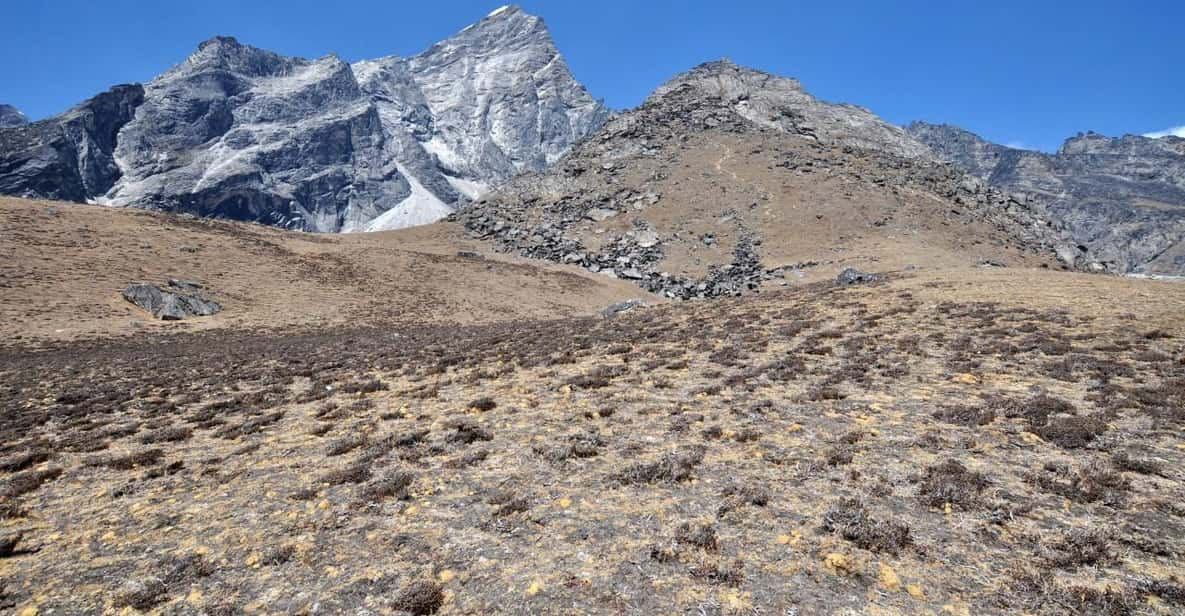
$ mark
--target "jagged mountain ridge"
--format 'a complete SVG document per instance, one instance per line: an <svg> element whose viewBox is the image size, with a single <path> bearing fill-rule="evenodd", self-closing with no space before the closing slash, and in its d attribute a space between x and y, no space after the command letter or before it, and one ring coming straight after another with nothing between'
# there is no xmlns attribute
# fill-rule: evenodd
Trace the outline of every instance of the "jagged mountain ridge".
<svg viewBox="0 0 1185 616"><path fill-rule="evenodd" d="M1100 267L1118 273L1185 275L1185 139L1175 137L1151 138L1131 135L1115 138L1087 132L1066 140L1062 147L1054 154L1005 147L954 126L915 122L906 128L911 135L930 146L935 153L1000 190L1026 193L1042 201L1067 226L1078 242L1087 247Z"/></svg>
<svg viewBox="0 0 1185 616"><path fill-rule="evenodd" d="M1050 266L1059 259L1068 267L1082 267L1084 259L1066 232L1036 204L992 189L938 161L928 147L862 108L823 102L806 93L798 82L723 61L706 63L669 81L636 109L617 115L548 170L520 175L486 197L461 209L454 217L473 236L488 240L499 250L573 264L614 277L631 279L647 290L677 299L740 294L791 277L811 279L845 266L906 268L913 265L991 262Z"/></svg>
<svg viewBox="0 0 1185 616"><path fill-rule="evenodd" d="M0 130L0 194L31 194L59 200L84 201L92 195L102 194L111 188L119 177L120 171L114 157L118 132L132 117L136 109L144 101L144 89L138 85L120 85L90 99L54 118Z"/></svg>
<svg viewBox="0 0 1185 616"><path fill-rule="evenodd" d="M571 144L604 121L609 112L574 80L541 20L509 5L411 59L392 57L349 64L332 55L315 60L287 57L220 36L205 42L187 60L146 84L132 118L123 118L114 145L106 150L117 169L113 181L81 182L57 173L47 178L42 160L52 128L43 130L43 139L23 140L20 147L0 149L7 173L0 172L0 186L5 194L66 199L252 221L311 231L382 230L432 222L450 213L458 203L523 170L538 169L559 157ZM83 190L46 190L52 184L83 185ZM43 126L63 126L68 114L43 121Z"/></svg>
<svg viewBox="0 0 1185 616"><path fill-rule="evenodd" d="M0 104L0 128L18 126L28 123L27 117L18 109L12 105L4 104Z"/></svg>

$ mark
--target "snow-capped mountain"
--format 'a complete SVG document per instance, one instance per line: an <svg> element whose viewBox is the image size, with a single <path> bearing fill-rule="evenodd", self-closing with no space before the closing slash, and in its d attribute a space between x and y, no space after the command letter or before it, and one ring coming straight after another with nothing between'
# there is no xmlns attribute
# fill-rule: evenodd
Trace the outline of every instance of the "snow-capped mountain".
<svg viewBox="0 0 1185 616"><path fill-rule="evenodd" d="M391 229L433 222L520 171L541 169L606 120L609 112L574 79L541 20L509 5L412 58L389 57L350 64L332 55L315 60L287 57L220 36L204 42L188 59L143 86L143 96L130 117L120 118L110 156L116 179L69 194L46 192L42 175L49 136L59 134L70 113L40 122L39 138L21 140L18 147L0 147L0 185L7 194L85 200L101 204L185 212L203 216L254 221L310 231L358 231ZM76 145L53 149L62 159L78 158L86 144L66 139Z"/></svg>

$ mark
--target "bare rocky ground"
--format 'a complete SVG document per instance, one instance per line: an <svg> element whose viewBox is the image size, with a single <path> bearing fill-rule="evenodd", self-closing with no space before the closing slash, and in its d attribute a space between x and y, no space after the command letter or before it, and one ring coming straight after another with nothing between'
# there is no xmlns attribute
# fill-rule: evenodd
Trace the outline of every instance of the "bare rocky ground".
<svg viewBox="0 0 1185 616"><path fill-rule="evenodd" d="M1185 611L1185 483L1185 362L1185 286L1034 269L965 267L892 274L882 282L844 287L823 281L732 299L653 306L614 317L516 318L464 324L416 324L375 313L361 322L300 323L268 330L254 311L231 323L28 340L7 337L0 350L0 401L5 413L0 451L0 575L3 609L20 614L158 613L543 614L1170 614Z"/></svg>

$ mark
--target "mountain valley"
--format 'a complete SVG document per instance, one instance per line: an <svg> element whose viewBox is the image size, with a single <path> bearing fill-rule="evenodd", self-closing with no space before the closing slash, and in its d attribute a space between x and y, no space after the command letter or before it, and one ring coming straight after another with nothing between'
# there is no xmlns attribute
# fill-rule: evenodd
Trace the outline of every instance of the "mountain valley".
<svg viewBox="0 0 1185 616"><path fill-rule="evenodd" d="M895 126L862 107L819 100L799 81L718 59L672 77L636 108L612 113L573 78L540 18L506 6L416 56L356 61L290 58L219 36L152 82L117 86L56 117L29 122L17 109L0 105L0 195L0 257L0 614L377 614L981 615L986 614L1161 616L1185 611L1185 301L1182 258L1185 139L1080 135L1052 154L1006 148L949 125Z"/></svg>

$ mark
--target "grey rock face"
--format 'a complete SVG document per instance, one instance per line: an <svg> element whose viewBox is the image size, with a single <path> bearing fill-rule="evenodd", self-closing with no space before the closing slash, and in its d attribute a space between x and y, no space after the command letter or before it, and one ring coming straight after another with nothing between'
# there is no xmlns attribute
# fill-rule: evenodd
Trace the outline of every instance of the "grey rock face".
<svg viewBox="0 0 1185 616"><path fill-rule="evenodd" d="M524 14L517 6L504 6L477 23L409 60L408 67L434 119L435 129L426 146L437 158L450 175L500 181L525 170L539 170L561 157L571 145L600 126L608 117L608 109L591 97L573 77L551 39L541 18Z"/></svg>
<svg viewBox="0 0 1185 616"><path fill-rule="evenodd" d="M929 145L939 155L999 190L1023 194L1044 204L1071 232L1075 241L1090 252L1098 268L1120 273L1185 275L1185 139L1170 137L1154 139L1130 135L1115 139L1088 132L1070 139L1054 154L1014 149L992 143L954 126L913 123L907 129L910 134Z"/></svg>
<svg viewBox="0 0 1185 616"><path fill-rule="evenodd" d="M19 126L28 123L28 119L14 106L6 104L0 104L0 128Z"/></svg>
<svg viewBox="0 0 1185 616"><path fill-rule="evenodd" d="M95 202L107 205L147 208L250 221L310 231L380 230L429 223L446 216L460 203L521 170L539 170L604 121L608 112L573 79L540 19L508 6L412 59L386 58L349 64L332 55L316 60L287 57L221 37L204 42L186 61L146 84L131 116L94 114L94 123L119 126L98 148L68 140L55 143L58 158L92 158L95 152L103 154L104 172L93 178L59 165L51 172L23 168L49 137L22 140L0 133L0 193ZM72 112L47 121L55 126L67 123Z"/></svg>
<svg viewBox="0 0 1185 616"><path fill-rule="evenodd" d="M144 101L144 89L138 85L121 85L95 97L58 116L38 122L0 129L0 194L77 201L84 201L94 195L107 192L122 173L114 159L118 132L132 119L135 109Z"/></svg>
<svg viewBox="0 0 1185 616"><path fill-rule="evenodd" d="M243 45L228 37L208 40L185 62L147 84L145 102L119 136L116 155L126 173L98 202L111 205L144 207L212 217L246 220L316 231L334 231L365 223L382 212L380 200L393 204L410 193L409 185L385 154L386 139L376 110L358 86L349 65L332 56L313 61L291 58Z"/></svg>
<svg viewBox="0 0 1185 616"><path fill-rule="evenodd" d="M210 298L201 285L192 282L170 279L165 290L147 283L132 284L122 292L122 296L128 301L151 313L155 317L162 320L178 320L191 317L212 315L221 311L221 306Z"/></svg>

